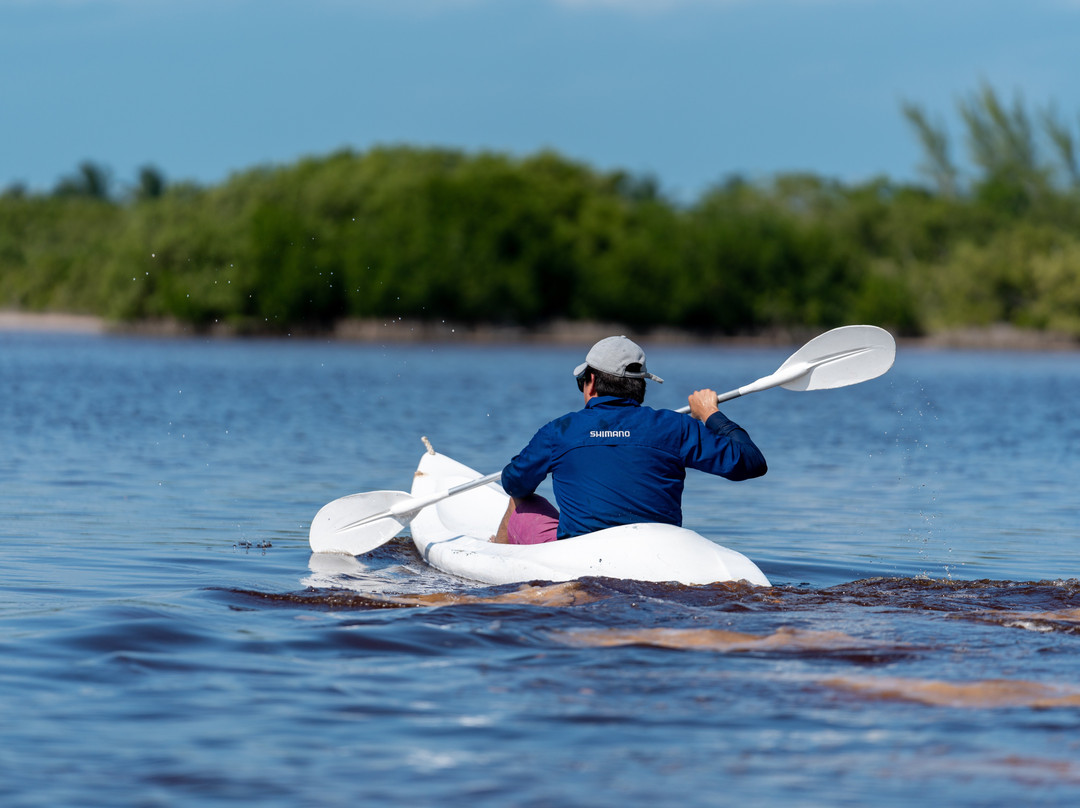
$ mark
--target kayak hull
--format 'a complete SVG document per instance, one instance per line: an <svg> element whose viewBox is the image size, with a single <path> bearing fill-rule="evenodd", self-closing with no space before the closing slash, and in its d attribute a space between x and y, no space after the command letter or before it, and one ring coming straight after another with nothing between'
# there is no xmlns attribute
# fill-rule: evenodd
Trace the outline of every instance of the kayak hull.
<svg viewBox="0 0 1080 808"><path fill-rule="evenodd" d="M770 586L768 579L749 558L685 528L659 523L634 524L614 527L571 539L537 545L510 545L490 543L504 515L509 498L499 485L493 483L444 499L420 511L411 521L412 539L423 558L433 567L457 576L490 584L505 584L539 580L559 582L594 576L655 582L675 582L691 585L743 580L758 586ZM472 469L438 452L423 454L410 491L413 497L430 496L481 476Z"/></svg>

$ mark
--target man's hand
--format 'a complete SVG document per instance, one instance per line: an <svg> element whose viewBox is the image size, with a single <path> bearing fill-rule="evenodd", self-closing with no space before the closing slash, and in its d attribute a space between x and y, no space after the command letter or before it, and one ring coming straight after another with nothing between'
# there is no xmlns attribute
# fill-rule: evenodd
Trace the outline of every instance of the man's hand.
<svg viewBox="0 0 1080 808"><path fill-rule="evenodd" d="M707 421L710 416L718 411L718 395L713 389L704 389L692 393L688 398L691 416L703 422Z"/></svg>

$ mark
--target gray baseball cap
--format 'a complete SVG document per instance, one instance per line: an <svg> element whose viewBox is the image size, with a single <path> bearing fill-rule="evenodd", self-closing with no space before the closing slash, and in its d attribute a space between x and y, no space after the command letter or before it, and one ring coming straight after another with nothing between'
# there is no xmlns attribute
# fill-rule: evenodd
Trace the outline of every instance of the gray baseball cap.
<svg viewBox="0 0 1080 808"><path fill-rule="evenodd" d="M663 380L647 371L644 351L635 343L624 336L612 336L599 341L590 349L586 357L586 361L574 370L574 376L579 379L587 367L616 376L630 378L645 378L662 383Z"/></svg>

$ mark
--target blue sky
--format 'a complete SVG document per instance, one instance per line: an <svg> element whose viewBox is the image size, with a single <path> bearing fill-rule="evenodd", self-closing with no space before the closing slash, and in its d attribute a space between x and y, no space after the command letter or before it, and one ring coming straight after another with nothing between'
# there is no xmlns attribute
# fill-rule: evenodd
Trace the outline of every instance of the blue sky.
<svg viewBox="0 0 1080 808"><path fill-rule="evenodd" d="M899 108L903 100L915 101L947 125L958 161L966 154L955 104L987 82L1009 100L1019 92L1032 111L1054 103L1080 138L1080 0L0 0L0 189L16 183L47 191L85 159L107 166L121 188L145 164L155 165L170 179L213 184L252 166L383 144L434 145L526 155L546 147L599 168L654 175L666 192L687 198L732 174L755 178L802 170L855 183L878 175L914 180L921 154Z"/></svg>

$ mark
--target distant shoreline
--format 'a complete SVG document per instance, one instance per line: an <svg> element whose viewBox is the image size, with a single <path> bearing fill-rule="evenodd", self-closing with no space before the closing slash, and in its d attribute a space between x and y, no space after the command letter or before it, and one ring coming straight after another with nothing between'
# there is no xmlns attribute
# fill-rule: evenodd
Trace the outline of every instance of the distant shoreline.
<svg viewBox="0 0 1080 808"><path fill-rule="evenodd" d="M741 336L712 336L666 328L641 331L614 324L561 321L534 328L487 325L476 326L401 320L345 320L326 330L296 329L286 334L239 334L224 325L203 329L172 320L117 323L95 316L53 312L35 313L16 311L0 311L0 332L23 332L96 335L111 334L182 338L191 337L233 338L240 336L263 338L309 338L362 343L457 342L472 344L496 344L519 343L574 345L590 343L610 334L631 332L653 344L713 344L774 347L802 343L817 333L813 329L782 330L766 334ZM1063 334L1021 329L1005 324L951 330L916 338L899 339L901 343L921 347L944 349L1036 351L1080 351L1080 340Z"/></svg>
<svg viewBox="0 0 1080 808"><path fill-rule="evenodd" d="M102 318L86 315L79 315L60 313L31 313L15 311L0 311L0 331L10 332L15 331L94 334L108 331L108 325Z"/></svg>

